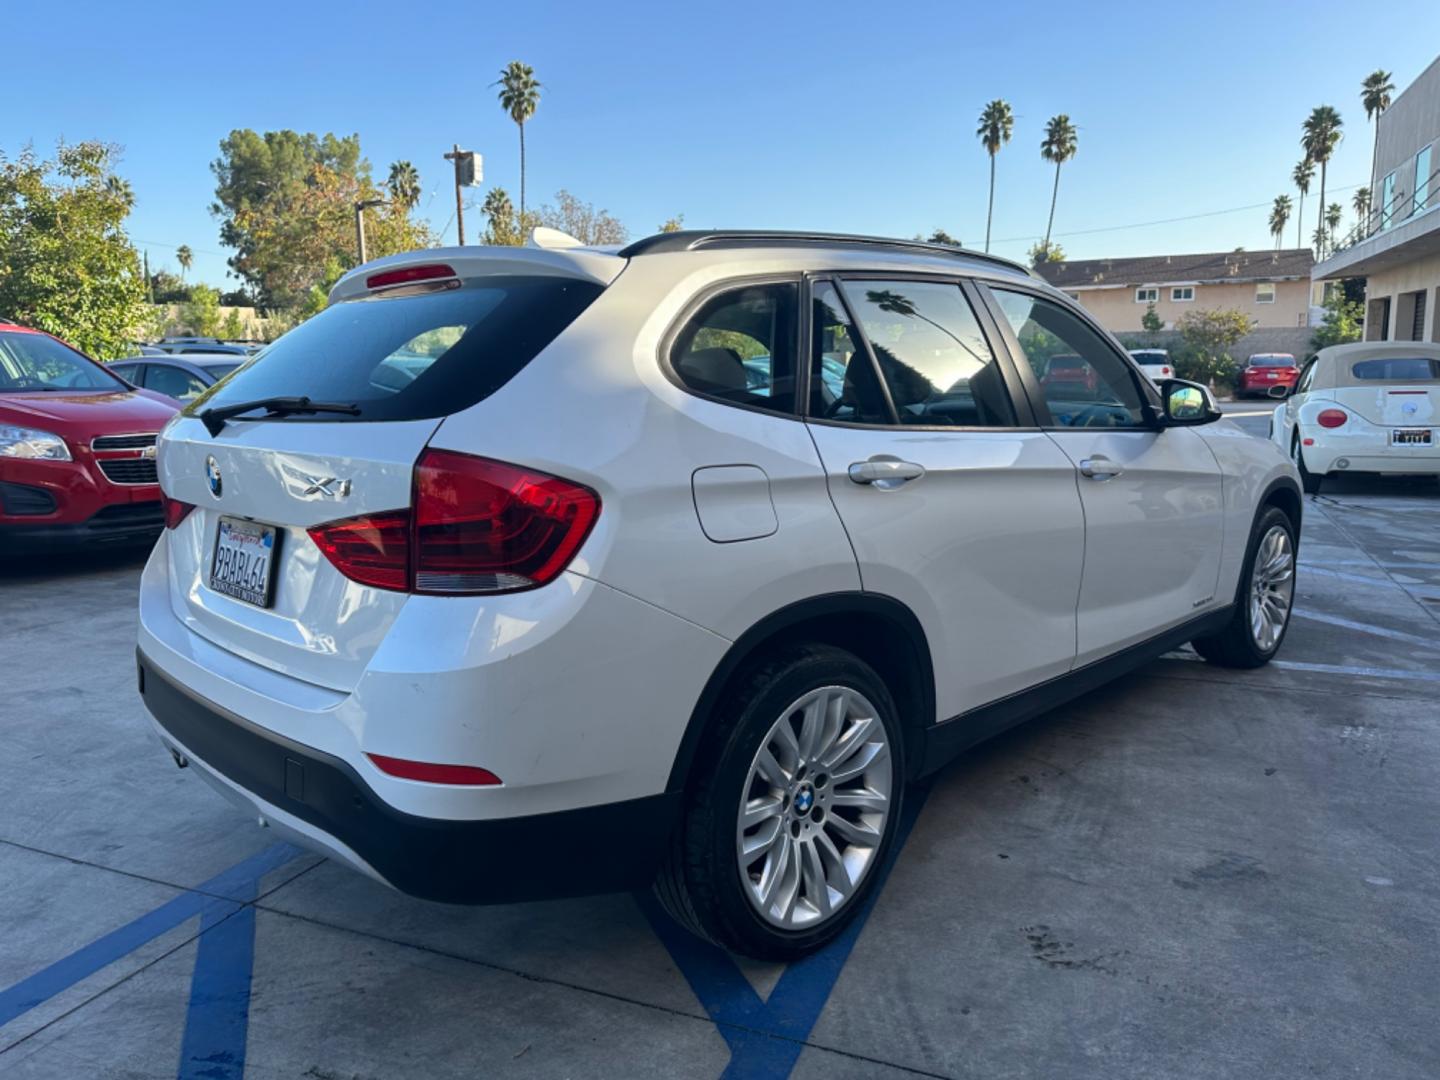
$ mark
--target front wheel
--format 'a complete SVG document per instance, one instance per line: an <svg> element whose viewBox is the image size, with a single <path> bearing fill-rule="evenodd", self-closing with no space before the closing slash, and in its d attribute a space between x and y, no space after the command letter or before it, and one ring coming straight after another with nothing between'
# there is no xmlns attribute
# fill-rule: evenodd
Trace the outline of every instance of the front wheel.
<svg viewBox="0 0 1440 1080"><path fill-rule="evenodd" d="M1298 428L1292 437L1291 457L1299 472L1303 491L1307 494L1317 494L1326 474L1315 474L1310 472L1305 465L1301 437Z"/></svg>
<svg viewBox="0 0 1440 1080"><path fill-rule="evenodd" d="M686 810L676 841L656 884L656 894L671 915L693 932L735 952L766 960L791 960L818 949L838 935L863 905L895 840L905 776L903 739L892 695L873 669L850 653L823 644L794 647L752 668L722 700L697 756L699 774L687 791Z"/></svg>
<svg viewBox="0 0 1440 1080"><path fill-rule="evenodd" d="M1269 662L1278 651L1288 628L1293 604L1296 567L1296 535L1290 518L1276 507L1269 507L1259 518L1253 531L1232 618L1219 633L1193 640L1192 645L1205 660L1221 666L1243 668L1259 667Z"/></svg>

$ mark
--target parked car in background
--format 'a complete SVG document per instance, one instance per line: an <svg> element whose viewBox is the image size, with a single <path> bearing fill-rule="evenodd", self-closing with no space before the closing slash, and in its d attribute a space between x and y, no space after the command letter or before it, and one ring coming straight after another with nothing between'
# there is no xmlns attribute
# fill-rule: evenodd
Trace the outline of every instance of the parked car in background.
<svg viewBox="0 0 1440 1080"><path fill-rule="evenodd" d="M0 548L39 550L61 543L151 542L163 527L161 496L156 480L156 437L177 408L167 398L135 388L51 335L0 322Z"/></svg>
<svg viewBox="0 0 1440 1080"><path fill-rule="evenodd" d="M1286 353L1257 353L1250 356L1239 374L1235 392L1235 398L1264 397L1284 397L1293 391L1299 377L1299 369L1294 355Z"/></svg>
<svg viewBox="0 0 1440 1080"><path fill-rule="evenodd" d="M138 356L115 361L107 366L129 382L164 395L180 403L189 402L246 361L248 357L225 353L193 353L185 355Z"/></svg>
<svg viewBox="0 0 1440 1080"><path fill-rule="evenodd" d="M1072 354L1058 354L1050 357L1043 365L1043 372L1040 376L1040 384L1043 390L1087 396L1095 395L1099 387L1099 380L1096 372L1081 356Z"/></svg>
<svg viewBox="0 0 1440 1080"><path fill-rule="evenodd" d="M171 513L139 584L139 685L169 751L279 833L409 893L447 902L504 901L653 885L668 910L699 935L751 956L792 959L831 941L863 906L896 842L906 787L973 744L1187 641L1217 665L1260 667L1280 649L1290 614L1302 499L1294 467L1276 447L1224 423L1204 387L1171 379L1156 387L1081 307L1018 264L941 245L807 234L675 232L612 250L545 246L430 249L369 262L340 278L327 306L187 409L160 440L161 479Z"/></svg>
<svg viewBox="0 0 1440 1080"><path fill-rule="evenodd" d="M1440 475L1440 344L1404 341L1351 343L1322 349L1301 371L1293 396L1273 411L1270 437L1289 453L1299 470L1306 493L1317 493L1324 478L1337 472Z"/></svg>
<svg viewBox="0 0 1440 1080"><path fill-rule="evenodd" d="M1161 380L1174 377L1175 373L1167 350L1155 348L1129 350L1131 356L1150 379L1158 384Z"/></svg>

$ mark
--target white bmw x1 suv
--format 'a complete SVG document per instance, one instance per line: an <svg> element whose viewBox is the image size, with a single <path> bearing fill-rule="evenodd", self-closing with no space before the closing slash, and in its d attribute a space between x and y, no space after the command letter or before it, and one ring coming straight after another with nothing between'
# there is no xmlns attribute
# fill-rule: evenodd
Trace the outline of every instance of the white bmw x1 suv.
<svg viewBox="0 0 1440 1080"><path fill-rule="evenodd" d="M193 402L161 435L158 458L168 525L142 576L138 659L141 693L170 751L276 830L412 895L450 902L500 901L653 885L672 913L702 936L749 955L792 958L825 943L856 913L892 848L906 785L975 743L1189 640L1213 663L1259 666L1281 647L1292 600L1302 497L1295 469L1279 446L1223 423L1200 387L1168 379L1157 388L1080 308L1015 264L954 249L849 236L680 231L611 251L566 246L552 234L527 247L432 250L370 262L339 281L327 307ZM1096 374L1094 389L1040 382L1050 356L1079 355Z"/></svg>

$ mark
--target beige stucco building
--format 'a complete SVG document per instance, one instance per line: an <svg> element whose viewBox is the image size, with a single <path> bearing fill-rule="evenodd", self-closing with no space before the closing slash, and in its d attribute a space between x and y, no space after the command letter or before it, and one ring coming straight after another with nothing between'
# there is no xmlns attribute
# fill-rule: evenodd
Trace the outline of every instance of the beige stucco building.
<svg viewBox="0 0 1440 1080"><path fill-rule="evenodd" d="M1186 311L1221 309L1238 310L1253 319L1258 329L1303 328L1310 323L1312 254L1308 248L1258 252L1234 252L1074 261L1043 264L1038 271L1052 284L1073 296L1107 329L1116 333L1141 331L1143 318L1151 303L1167 328L1173 329Z"/></svg>
<svg viewBox="0 0 1440 1080"><path fill-rule="evenodd" d="M1358 277L1366 278L1365 340L1440 340L1440 61L1438 57L1381 115L1378 126L1374 207L1364 225L1348 238L1349 243L1314 268L1315 282Z"/></svg>

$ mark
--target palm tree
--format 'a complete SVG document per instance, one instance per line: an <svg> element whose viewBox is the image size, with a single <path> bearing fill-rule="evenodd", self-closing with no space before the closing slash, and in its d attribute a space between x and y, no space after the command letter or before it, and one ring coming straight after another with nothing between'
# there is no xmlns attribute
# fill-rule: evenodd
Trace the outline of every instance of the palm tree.
<svg viewBox="0 0 1440 1080"><path fill-rule="evenodd" d="M1366 109L1367 121L1373 120L1375 129L1373 138L1371 188L1375 184L1378 155L1378 123L1380 115L1390 106L1395 87L1391 79L1391 73L1378 69L1365 79L1362 85L1362 103Z"/></svg>
<svg viewBox="0 0 1440 1080"><path fill-rule="evenodd" d="M1077 131L1067 114L1060 114L1047 121L1045 137L1041 145L1042 159L1055 163L1056 171L1052 194L1052 201L1044 243L1044 247L1048 250L1058 192L1058 184L1061 166L1075 155L1077 148Z"/></svg>
<svg viewBox="0 0 1440 1080"><path fill-rule="evenodd" d="M1357 216L1359 234L1363 237L1367 224L1371 200L1371 188L1362 186L1356 190L1352 199L1352 206Z"/></svg>
<svg viewBox="0 0 1440 1080"><path fill-rule="evenodd" d="M1336 246L1338 229L1343 219L1343 207L1338 203L1331 203L1325 211L1325 223L1328 229L1330 251L1334 252Z"/></svg>
<svg viewBox="0 0 1440 1080"><path fill-rule="evenodd" d="M1010 141L1013 130L1014 116L1010 105L1001 99L995 99L986 106L980 115L976 135L982 142L990 158L990 178L985 247L987 253L990 249L991 221L993 215L996 157L1001 147Z"/></svg>
<svg viewBox="0 0 1440 1080"><path fill-rule="evenodd" d="M183 282L185 274L189 269L193 263L193 254L188 245L182 245L176 249L176 257L181 269L181 276Z"/></svg>
<svg viewBox="0 0 1440 1080"><path fill-rule="evenodd" d="M1317 228L1323 228L1324 221L1326 180L1328 161L1341 140L1343 122L1338 112L1331 106L1323 105L1315 108L1303 124L1301 141L1307 157L1319 165L1321 178L1319 197L1320 209L1317 215Z"/></svg>
<svg viewBox="0 0 1440 1080"><path fill-rule="evenodd" d="M498 99L503 109L517 125L519 130L520 152L520 220L524 229L526 178L524 124L535 114L540 96L541 84L535 80L533 68L514 59L502 70L500 79L494 84L501 87Z"/></svg>
<svg viewBox="0 0 1440 1080"><path fill-rule="evenodd" d="M1292 180L1296 185L1299 192L1299 200L1296 217L1297 225L1297 248L1303 246L1302 234L1303 200L1309 189L1314 176L1314 163L1307 157L1297 164L1292 173Z"/></svg>
<svg viewBox="0 0 1440 1080"><path fill-rule="evenodd" d="M1283 194L1274 200L1269 220L1269 228L1276 241L1276 250L1279 250L1283 232L1291 216L1292 206L1289 196Z"/></svg>
<svg viewBox="0 0 1440 1080"><path fill-rule="evenodd" d="M417 204L421 195L421 184L418 172L413 164L407 160L399 160L391 165L387 181L387 185L393 201L404 207L406 211L412 210Z"/></svg>

